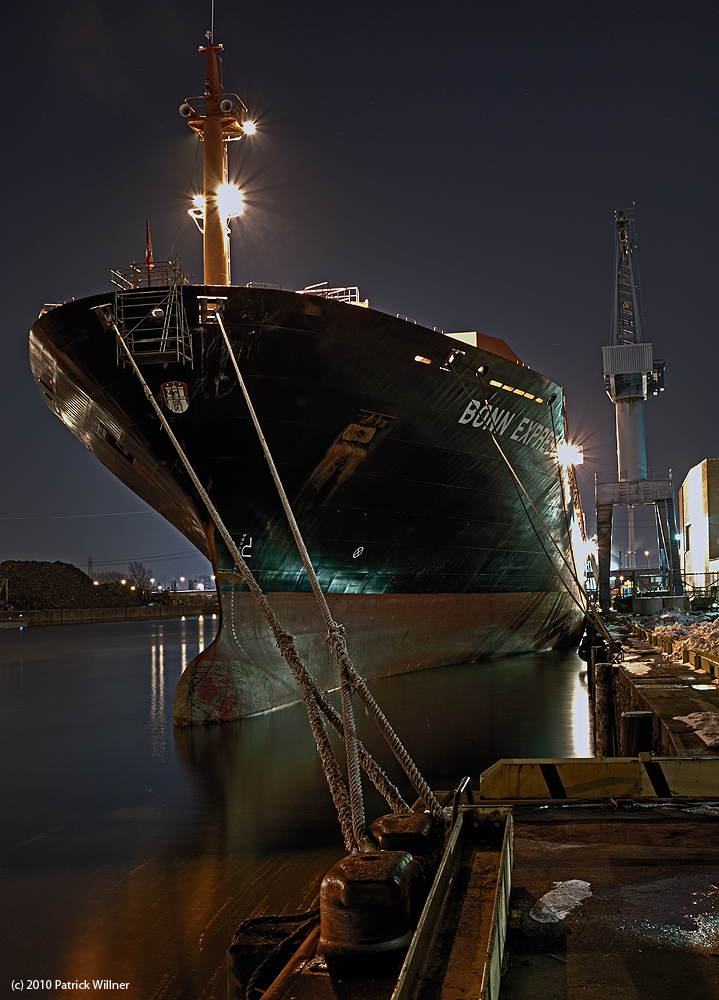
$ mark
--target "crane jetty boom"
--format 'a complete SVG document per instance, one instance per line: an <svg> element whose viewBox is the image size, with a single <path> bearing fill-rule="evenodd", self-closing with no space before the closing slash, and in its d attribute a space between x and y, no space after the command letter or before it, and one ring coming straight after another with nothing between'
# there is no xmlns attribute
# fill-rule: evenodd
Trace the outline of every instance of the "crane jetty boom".
<svg viewBox="0 0 719 1000"><path fill-rule="evenodd" d="M596 475L596 495L600 605L607 611L611 605L610 571L613 510L615 506L627 506L629 515L628 569L635 570L633 509L635 505L655 505L659 545L668 595L683 594L676 534L673 490L671 473L659 477L647 470L644 407L646 399L663 391L665 361L653 358L653 344L644 340L644 323L637 257L637 243L633 210L618 210L616 214L613 306L610 345L602 348L604 388L615 407L617 454L617 475Z"/></svg>
<svg viewBox="0 0 719 1000"><path fill-rule="evenodd" d="M615 277L610 345L603 348L603 373L606 391L616 410L616 428L619 481L647 479L646 448L644 418L644 402L651 395L655 395L664 389L664 360L653 360L653 345L644 341L644 324L637 259L637 245L633 212L616 212Z"/></svg>

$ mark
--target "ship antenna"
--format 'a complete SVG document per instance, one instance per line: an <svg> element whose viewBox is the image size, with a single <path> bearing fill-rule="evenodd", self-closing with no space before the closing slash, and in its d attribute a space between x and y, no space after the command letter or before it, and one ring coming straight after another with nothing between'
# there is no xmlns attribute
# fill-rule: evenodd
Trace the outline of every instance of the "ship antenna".
<svg viewBox="0 0 719 1000"><path fill-rule="evenodd" d="M211 0L211 21L210 34L209 39L211 45L214 41L214 0Z"/></svg>

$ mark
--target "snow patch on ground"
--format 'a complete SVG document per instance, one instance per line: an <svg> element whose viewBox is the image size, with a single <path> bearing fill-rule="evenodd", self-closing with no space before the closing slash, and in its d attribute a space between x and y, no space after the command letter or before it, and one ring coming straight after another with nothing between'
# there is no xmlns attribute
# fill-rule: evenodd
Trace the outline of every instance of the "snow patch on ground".
<svg viewBox="0 0 719 1000"><path fill-rule="evenodd" d="M715 712L695 712L683 717L674 717L674 721L681 721L689 725L708 747L713 748L719 748L719 713Z"/></svg>
<svg viewBox="0 0 719 1000"><path fill-rule="evenodd" d="M719 657L719 617L711 621L698 621L695 617L677 608L669 608L649 619L648 626L657 635L675 642L672 659L681 660L682 649L692 649Z"/></svg>
<svg viewBox="0 0 719 1000"><path fill-rule="evenodd" d="M556 887L541 897L530 911L530 916L539 923L549 923L558 922L565 918L570 912L592 895L589 882L577 879L554 883Z"/></svg>

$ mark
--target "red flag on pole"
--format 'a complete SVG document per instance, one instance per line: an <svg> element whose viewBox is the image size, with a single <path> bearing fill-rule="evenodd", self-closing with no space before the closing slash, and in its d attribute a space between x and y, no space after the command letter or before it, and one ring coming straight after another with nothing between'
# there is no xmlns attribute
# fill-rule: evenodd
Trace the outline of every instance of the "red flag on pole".
<svg viewBox="0 0 719 1000"><path fill-rule="evenodd" d="M146 250L145 263L148 268L152 268L154 266L154 262L152 248L150 233L149 220L146 220Z"/></svg>

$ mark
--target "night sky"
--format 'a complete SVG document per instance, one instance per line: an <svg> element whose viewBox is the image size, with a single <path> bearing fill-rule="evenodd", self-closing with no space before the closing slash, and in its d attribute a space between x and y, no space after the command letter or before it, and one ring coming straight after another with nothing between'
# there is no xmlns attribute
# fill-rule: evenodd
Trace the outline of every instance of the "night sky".
<svg viewBox="0 0 719 1000"><path fill-rule="evenodd" d="M580 483L590 528L594 530L594 473L616 470L614 410L603 389L600 348L610 342L615 210L635 205L647 339L666 362L666 392L646 403L648 466L658 474L672 468L677 490L691 466L719 454L714 379L716 368L719 90L717 82L718 7L701 2L468 2L244 3L216 0L214 41L224 43L224 89L238 93L258 123L258 135L231 146L231 171L247 193L248 211L233 224L233 282L269 281L294 290L322 280L357 286L374 308L448 330L476 330L505 339L523 361L565 387L571 436L585 447ZM33 382L27 359L27 334L42 305L109 289L109 269L144 259L145 220L150 219L155 259L179 255L186 270L201 278L201 237L186 213L189 194L202 180L198 142L176 110L185 98L203 93L204 58L196 52L210 26L211 0L66 0L27 0L4 9L2 313L0 559L58 560L120 571L139 558L160 578L211 571L188 542L108 473L46 408ZM638 549L655 549L648 508L637 512Z"/></svg>

